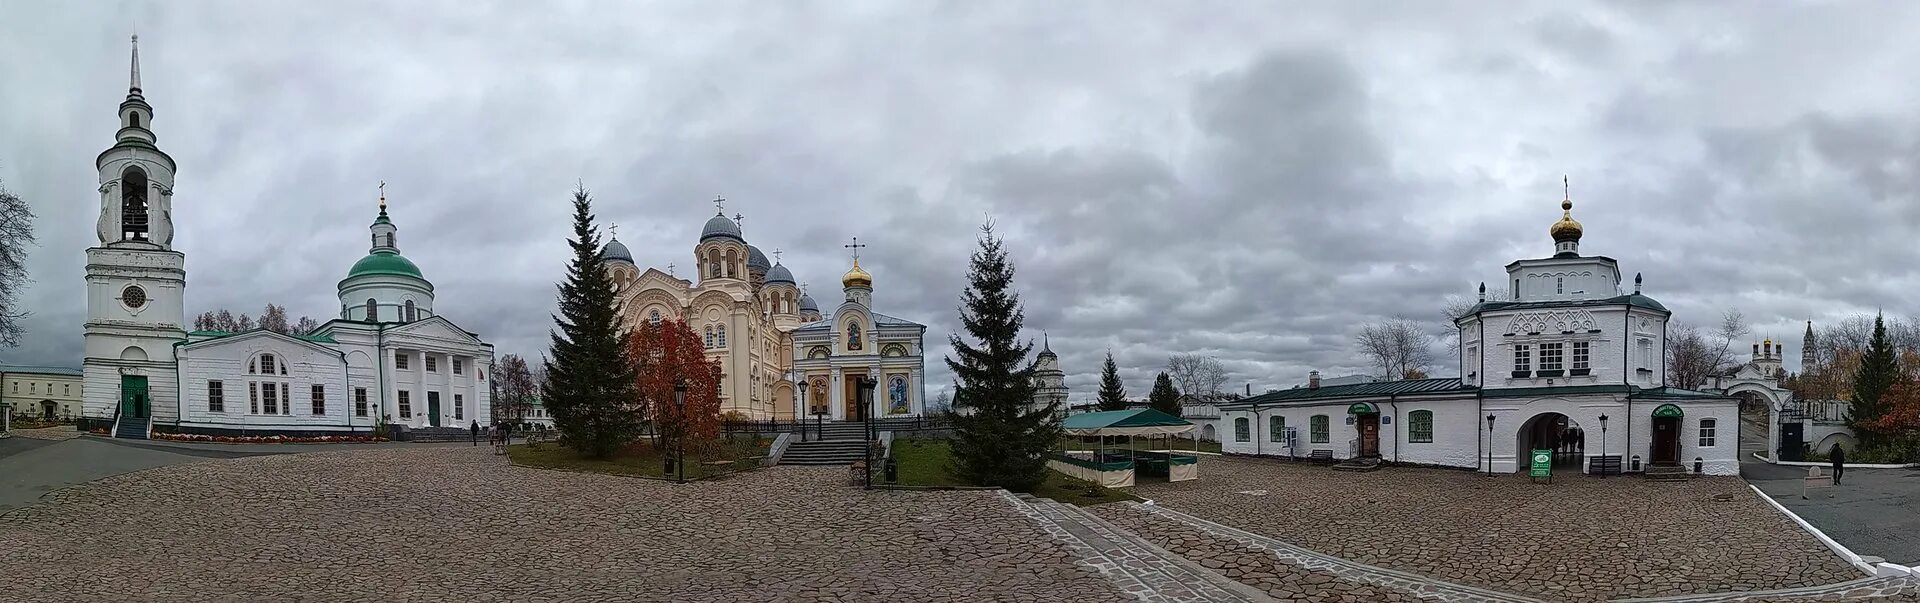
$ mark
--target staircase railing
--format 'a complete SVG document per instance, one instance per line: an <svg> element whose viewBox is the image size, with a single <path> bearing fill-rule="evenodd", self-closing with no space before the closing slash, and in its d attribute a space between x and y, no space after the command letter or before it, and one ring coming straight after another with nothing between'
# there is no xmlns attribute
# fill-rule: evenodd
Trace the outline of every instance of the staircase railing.
<svg viewBox="0 0 1920 603"><path fill-rule="evenodd" d="M115 407L113 416L109 428L108 436L111 438L118 437L118 429L120 424L121 412L120 406L116 404Z"/></svg>

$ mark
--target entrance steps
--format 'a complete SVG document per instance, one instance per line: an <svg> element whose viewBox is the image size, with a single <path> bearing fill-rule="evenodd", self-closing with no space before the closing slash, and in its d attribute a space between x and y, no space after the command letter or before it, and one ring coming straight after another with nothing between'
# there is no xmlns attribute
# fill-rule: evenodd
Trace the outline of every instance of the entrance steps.
<svg viewBox="0 0 1920 603"><path fill-rule="evenodd" d="M858 422L830 422L806 427L805 442L800 433L795 433L779 461L780 465L849 465L863 458L866 448L866 426Z"/></svg>
<svg viewBox="0 0 1920 603"><path fill-rule="evenodd" d="M1382 464L1382 460L1378 457L1354 457L1345 460L1333 466L1332 469L1338 471L1361 472L1368 472L1378 470Z"/></svg>
<svg viewBox="0 0 1920 603"><path fill-rule="evenodd" d="M121 414L114 428L113 437L119 439L133 439L144 440L148 439L148 418L130 416L130 414Z"/></svg>
<svg viewBox="0 0 1920 603"><path fill-rule="evenodd" d="M1126 530L1117 527L1075 506L1025 494L1014 495L1003 491L1002 495L1021 512L1066 546L1086 565L1096 570L1123 590L1143 600L1191 602L1242 602L1274 600L1258 590L1212 571L1179 555L1167 551Z"/></svg>
<svg viewBox="0 0 1920 603"><path fill-rule="evenodd" d="M1645 470L1644 475L1648 480L1669 482L1678 481L1682 482L1690 480L1691 474L1686 467L1679 465L1648 465Z"/></svg>

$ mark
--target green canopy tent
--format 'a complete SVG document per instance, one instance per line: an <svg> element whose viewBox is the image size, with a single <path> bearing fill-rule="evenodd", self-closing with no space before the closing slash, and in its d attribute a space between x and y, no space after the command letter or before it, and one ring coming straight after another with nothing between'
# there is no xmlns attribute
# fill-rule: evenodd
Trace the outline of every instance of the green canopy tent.
<svg viewBox="0 0 1920 603"><path fill-rule="evenodd" d="M1197 455L1174 454L1169 445L1165 451L1135 451L1130 438L1141 436L1170 438L1183 434L1193 436L1194 450L1198 450L1197 427L1185 419L1149 408L1085 413L1067 417L1063 423L1063 431L1069 436L1098 437L1099 445L1095 451L1071 451L1058 455L1050 464L1055 470L1110 487L1133 486L1136 469L1142 469L1151 474L1165 474L1170 482L1197 478ZM1123 436L1129 438L1126 454L1108 453L1105 448L1106 437Z"/></svg>

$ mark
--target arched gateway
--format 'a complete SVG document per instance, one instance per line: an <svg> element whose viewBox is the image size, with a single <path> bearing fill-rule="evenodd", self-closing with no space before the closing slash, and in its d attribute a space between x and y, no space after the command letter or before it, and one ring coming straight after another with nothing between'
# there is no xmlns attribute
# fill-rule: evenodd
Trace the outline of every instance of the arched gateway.
<svg viewBox="0 0 1920 603"><path fill-rule="evenodd" d="M1531 450L1543 449L1552 451L1552 465L1554 469L1578 472L1583 470L1586 439L1584 430L1577 423L1562 413L1548 412L1533 416L1523 423L1516 436L1516 457L1523 460L1516 464L1516 472L1525 473L1530 469Z"/></svg>

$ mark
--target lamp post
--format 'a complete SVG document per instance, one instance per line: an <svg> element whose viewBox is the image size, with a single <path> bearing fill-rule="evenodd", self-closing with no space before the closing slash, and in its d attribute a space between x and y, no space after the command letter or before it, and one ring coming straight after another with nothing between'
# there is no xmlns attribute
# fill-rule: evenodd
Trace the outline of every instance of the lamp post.
<svg viewBox="0 0 1920 603"><path fill-rule="evenodd" d="M1494 424L1496 419L1495 415L1490 414L1486 416L1487 428L1487 476L1490 477L1493 475L1492 467L1493 459Z"/></svg>
<svg viewBox="0 0 1920 603"><path fill-rule="evenodd" d="M800 424L800 433L803 443L807 437L806 423L805 425L807 408L805 400L806 387L804 383L796 378L796 399L797 403L796 416L797 420Z"/></svg>
<svg viewBox="0 0 1920 603"><path fill-rule="evenodd" d="M1607 443L1607 426L1609 417L1603 413L1598 418L1602 432L1602 452L1601 459L1604 461L1606 457ZM1603 479L1606 474L1607 465L1603 462L1601 468L1600 475Z"/></svg>
<svg viewBox="0 0 1920 603"><path fill-rule="evenodd" d="M874 400L874 390L878 380L870 376L862 375L857 381L860 417L864 424L863 427L865 435L863 444L864 488L871 489L871 480L874 467L872 445L876 436L874 429L872 405Z"/></svg>
<svg viewBox="0 0 1920 603"><path fill-rule="evenodd" d="M684 379L676 381L673 395L676 412L675 443L675 469L677 483L684 483L684 436L687 427L685 409L685 401L687 389Z"/></svg>

